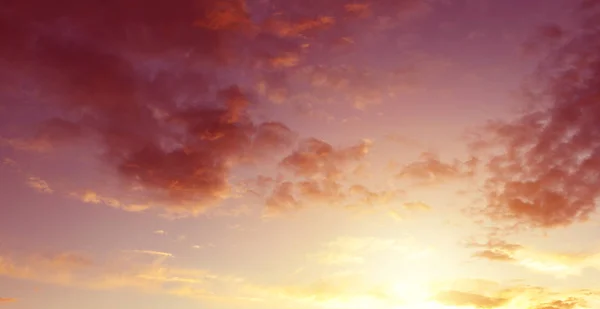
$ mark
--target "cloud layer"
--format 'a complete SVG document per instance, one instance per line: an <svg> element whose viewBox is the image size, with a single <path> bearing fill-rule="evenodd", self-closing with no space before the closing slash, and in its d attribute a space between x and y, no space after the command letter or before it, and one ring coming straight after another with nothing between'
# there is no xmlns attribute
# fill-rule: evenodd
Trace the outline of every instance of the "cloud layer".
<svg viewBox="0 0 600 309"><path fill-rule="evenodd" d="M570 38L563 44L550 49L547 59L542 64L534 77L536 82L527 88L534 103L517 118L506 121L492 122L487 129L493 135L487 135L485 143L497 151L486 165L490 175L485 185L489 205L486 211L495 218L509 219L532 226L545 227L563 226L588 219L595 210L599 193L598 189L599 161L598 128L600 76L600 33L595 22L598 16L598 1L589 1L587 10L578 12L581 23L580 28L574 29ZM549 28L539 34L551 39L562 33L560 29Z"/></svg>

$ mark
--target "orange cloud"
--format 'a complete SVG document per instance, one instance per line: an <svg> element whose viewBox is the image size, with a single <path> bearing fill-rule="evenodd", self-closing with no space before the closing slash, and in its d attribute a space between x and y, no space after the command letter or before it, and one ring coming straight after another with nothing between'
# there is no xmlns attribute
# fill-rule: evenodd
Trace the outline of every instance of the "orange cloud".
<svg viewBox="0 0 600 309"><path fill-rule="evenodd" d="M18 300L15 298L0 297L0 304L4 303L8 303L15 302Z"/></svg>
<svg viewBox="0 0 600 309"><path fill-rule="evenodd" d="M278 214L283 212L297 209L301 207L301 205L294 196L294 184L290 182L282 182L276 186L272 194L267 198L266 203L267 210L269 214Z"/></svg>
<svg viewBox="0 0 600 309"><path fill-rule="evenodd" d="M428 205L422 202L407 202L409 203L404 203L404 208L411 211L426 211L431 210L431 206Z"/></svg>
<svg viewBox="0 0 600 309"><path fill-rule="evenodd" d="M387 255L399 253L398 260L403 259L410 259L423 257L431 251L428 249L418 248L415 244L402 240L371 237L340 237L330 242L325 244L323 249L314 253L307 255L307 258L321 264L334 265L362 264L377 255Z"/></svg>
<svg viewBox="0 0 600 309"><path fill-rule="evenodd" d="M168 253L153 251L132 251L124 251L118 255L111 255L107 260L92 260L85 255L73 253L17 255L0 254L0 276L30 281L95 290L133 289L142 292L152 292L189 297L193 296L175 292L184 289L203 289L209 291L212 297L206 299L234 297L235 295L226 295L212 288L217 284L225 285L232 289L241 291L243 279L235 276L218 275L202 269L179 268L170 266L165 262L174 257ZM196 294L193 298L201 298Z"/></svg>
<svg viewBox="0 0 600 309"><path fill-rule="evenodd" d="M473 254L473 256L490 260L501 261L516 261L514 256L517 251L523 249L523 246L516 244L507 243L503 241L499 240L488 240L487 242L482 244L478 243L471 243L466 247L477 248L483 248L483 250L478 251Z"/></svg>
<svg viewBox="0 0 600 309"><path fill-rule="evenodd" d="M315 30L320 30L328 28L335 24L335 18L328 16L322 16L311 18L305 18L295 21L290 21L290 20L276 15L264 23L263 27L266 31L274 33L282 37L294 37L308 35L312 32L315 33Z"/></svg>
<svg viewBox="0 0 600 309"><path fill-rule="evenodd" d="M49 184L44 180L38 177L29 177L28 182L27 180L27 185L36 190L43 193L52 193L55 191L54 190L50 188Z"/></svg>
<svg viewBox="0 0 600 309"><path fill-rule="evenodd" d="M68 196L74 197L80 200L85 203L98 204L103 204L113 208L121 209L128 212L142 212L150 208L151 206L144 204L128 204L111 197L105 196L91 190L86 190L80 193L76 192L71 192Z"/></svg>
<svg viewBox="0 0 600 309"><path fill-rule="evenodd" d="M457 291L445 291L437 294L434 298L437 301L445 305L451 306L462 307L473 307L485 309L501 308L505 304L509 301L509 299L503 298L495 298L477 294L465 292Z"/></svg>
<svg viewBox="0 0 600 309"><path fill-rule="evenodd" d="M315 139L306 139L300 143L297 149L291 154L283 159L280 164L282 168L291 172L296 176L303 177L317 177L334 178L339 177L342 168L351 163L361 160L368 154L371 143L370 141L364 141L361 143L350 147L337 149L323 141Z"/></svg>
<svg viewBox="0 0 600 309"><path fill-rule="evenodd" d="M465 162L461 162L457 160L451 163L442 162L436 154L426 152L421 154L421 157L419 161L413 162L404 166L396 176L398 179L406 179L419 185L432 185L456 180L471 176L474 172L477 162L475 159Z"/></svg>
<svg viewBox="0 0 600 309"><path fill-rule="evenodd" d="M534 309L574 309L582 307L587 307L587 305L585 301L581 299L575 298L569 298L565 300L556 300L542 304L537 305Z"/></svg>
<svg viewBox="0 0 600 309"><path fill-rule="evenodd" d="M292 67L297 66L300 60L298 55L294 53L288 53L290 52L272 57L269 60L271 65L276 68L281 68Z"/></svg>
<svg viewBox="0 0 600 309"><path fill-rule="evenodd" d="M318 204L336 206L343 206L357 209L374 206L381 206L402 195L402 190L388 190L374 191L360 184L353 183L351 170L357 167L366 158L372 143L367 140L350 147L336 148L326 142L315 139L306 139L301 141L295 150L280 161L279 167L284 173L277 179L269 179L268 183L257 184L260 188L252 192L265 192L265 185L272 187L271 191L266 190L267 199L266 203L267 211L271 215L287 211L296 210L308 205Z"/></svg>
<svg viewBox="0 0 600 309"><path fill-rule="evenodd" d="M194 25L207 28L211 30L239 30L243 27L251 26L250 16L247 10L246 3L244 0L220 0L218 1L212 1L206 10L204 18L197 20Z"/></svg>
<svg viewBox="0 0 600 309"><path fill-rule="evenodd" d="M160 257L174 257L171 253L163 252L159 251L145 250L131 250L131 252L143 254Z"/></svg>
<svg viewBox="0 0 600 309"><path fill-rule="evenodd" d="M551 274L561 278L569 276L580 275L586 268L596 269L600 269L600 252L596 251L586 252L561 252L537 250L533 247L510 243L500 240L493 239L483 243L472 242L466 245L469 248L474 248L478 250L473 254L473 257L494 261L509 262L515 265L521 266L533 271Z"/></svg>

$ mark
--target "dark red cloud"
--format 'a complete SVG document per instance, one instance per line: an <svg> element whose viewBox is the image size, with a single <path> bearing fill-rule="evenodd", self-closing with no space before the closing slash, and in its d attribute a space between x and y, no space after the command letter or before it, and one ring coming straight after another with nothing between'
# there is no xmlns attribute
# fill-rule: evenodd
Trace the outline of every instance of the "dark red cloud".
<svg viewBox="0 0 600 309"><path fill-rule="evenodd" d="M554 24L548 24L538 28L536 33L530 38L525 43L523 47L525 52L530 54L534 54L539 53L555 46L568 36L567 35L566 30L561 27L561 26Z"/></svg>
<svg viewBox="0 0 600 309"><path fill-rule="evenodd" d="M236 37L242 40L248 36L249 14L244 1L177 1L173 3L138 1L64 1L50 5L42 1L8 1L0 14L0 22L9 27L1 39L0 55L6 67L23 71L35 80L39 90L34 99L56 110L62 116L45 121L32 139L54 145L86 134L87 138L98 141L105 148L105 159L129 182L137 183L167 204L175 204L192 212L226 196L229 188L228 178L230 171L238 162L289 146L293 143L294 135L285 125L275 122L255 124L248 115L250 101L238 86L226 87L211 81L215 69L223 67L232 54L228 51Z"/></svg>
<svg viewBox="0 0 600 309"><path fill-rule="evenodd" d="M590 9L580 13L584 24L568 42L551 53L548 59L543 62L535 76L541 89L531 89L540 103L530 108L516 119L491 123L487 130L493 134L486 137L486 143L495 147L500 146L487 164L489 175L485 186L488 202L486 213L497 219L506 219L533 226L544 227L562 226L587 219L596 209L597 199L600 195L600 129L598 125L600 118L600 28L591 25L599 18L597 1L587 3Z"/></svg>
<svg viewBox="0 0 600 309"><path fill-rule="evenodd" d="M175 205L180 210L197 213L228 196L231 188L230 179L232 171L240 165L268 159L274 161L295 144L296 136L285 124L272 120L262 123L252 117L252 111L261 108L260 97L254 94L252 82L241 81L236 76L246 76L250 79L266 77L270 85L278 85L278 97L287 96L286 70L300 69L308 63L328 61L326 52L336 41L377 22L376 15L400 16L423 10L423 1L415 0L365 2L362 9L347 0L321 1L275 1L266 2L238 0L177 0L173 2L130 0L84 1L62 0L51 3L39 0L7 0L0 11L0 64L3 68L0 81L5 81L1 95L25 101L46 117L29 136L2 136L2 142L21 149L49 150L69 142L83 141L97 143L104 150L103 159L130 187L141 187L158 204ZM366 144L339 150L313 139L308 139L282 161L281 166L295 175L309 178L318 174L330 180L342 174L344 165L365 155ZM294 185L302 195L313 197L331 195L332 183L313 183L313 178ZM371 76L357 76L357 83L369 87ZM361 88L369 101L378 96ZM282 188L274 196L283 196L292 189ZM20 91L24 84L32 87L35 91ZM14 104L5 108L21 108Z"/></svg>

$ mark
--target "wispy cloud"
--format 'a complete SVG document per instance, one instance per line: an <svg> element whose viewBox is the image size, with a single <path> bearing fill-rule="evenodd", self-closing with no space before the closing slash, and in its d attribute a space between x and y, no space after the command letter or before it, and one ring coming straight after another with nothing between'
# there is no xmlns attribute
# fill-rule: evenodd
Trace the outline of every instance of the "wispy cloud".
<svg viewBox="0 0 600 309"><path fill-rule="evenodd" d="M529 269L535 271L552 274L558 277L563 277L581 275L583 270L587 268L592 268L600 270L600 251L584 252L558 252L538 250L534 248L517 244L509 243L499 240L491 240L485 243L472 243L467 246L479 249L473 255L474 257L487 260L512 263Z"/></svg>
<svg viewBox="0 0 600 309"><path fill-rule="evenodd" d="M38 192L47 193L52 193L55 191L54 190L50 188L49 184L44 180L38 177L30 177L27 181L27 185L32 188L38 191Z"/></svg>
<svg viewBox="0 0 600 309"><path fill-rule="evenodd" d="M16 302L17 300L16 298L0 297L0 303L9 303Z"/></svg>
<svg viewBox="0 0 600 309"><path fill-rule="evenodd" d="M408 259L428 254L428 250L415 248L414 244L404 241L389 239L366 237L341 237L324 245L325 248L321 251L314 253L308 255L308 258L319 263L336 265L337 264L363 264L373 253L382 254L402 253L403 257Z"/></svg>
<svg viewBox="0 0 600 309"><path fill-rule="evenodd" d="M69 196L76 198L85 203L96 204L102 204L113 208L120 209L124 210L128 212L142 212L152 207L150 205L144 204L131 204L125 203L115 198L103 195L100 194L92 190L85 190L80 192L70 192Z"/></svg>

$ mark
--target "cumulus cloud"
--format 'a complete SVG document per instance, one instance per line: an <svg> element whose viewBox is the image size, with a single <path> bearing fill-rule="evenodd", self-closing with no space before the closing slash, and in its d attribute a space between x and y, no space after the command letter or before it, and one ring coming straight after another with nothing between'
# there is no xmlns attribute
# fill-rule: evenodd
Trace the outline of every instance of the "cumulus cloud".
<svg viewBox="0 0 600 309"><path fill-rule="evenodd" d="M486 164L489 175L485 185L488 204L484 212L496 219L504 219L530 226L550 228L587 220L595 210L600 192L598 188L600 166L599 162L598 129L600 74L600 32L593 22L598 16L598 2L590 2L589 6L597 8L578 12L578 19L582 20L580 29L576 29L566 42L552 50L547 58L543 61L534 77L535 82L529 91L537 103L529 107L518 117L507 121L495 121L488 126L484 135L485 143L490 147L491 157ZM558 30L546 29L550 36L560 36Z"/></svg>
<svg viewBox="0 0 600 309"><path fill-rule="evenodd" d="M273 188L266 201L267 211L270 215L299 209L308 204L349 205L353 203L358 203L364 205L377 202L378 199L384 200L385 193L374 192L361 185L352 184L348 178L351 168L356 166L364 160L369 152L371 142L367 140L355 145L346 147L335 147L321 140L310 138L301 141L293 152L283 158L279 164L279 168L284 174L278 179L261 178L260 184L269 185Z"/></svg>
<svg viewBox="0 0 600 309"><path fill-rule="evenodd" d="M157 205L177 214L200 214L232 195L231 177L235 168L264 159L275 161L275 157L295 144L296 134L284 124L276 121L258 121L251 112L263 106L250 85L230 76L247 76L251 80L271 75L282 77L273 79L281 84L275 97L285 97L287 73L304 70L316 74L320 57L329 57L328 52L340 39L348 37L359 29L373 29L383 15L392 19L422 14L429 5L421 0L376 1L359 4L344 0L338 0L308 5L302 2L270 1L269 5L238 0L184 0L168 5L155 1L134 1L126 4L116 0L79 4L63 1L53 6L38 0L25 4L11 1L1 15L0 58L9 72L19 72L17 83L27 80L37 85L34 92L14 92L19 87L3 87L2 91L49 111L46 118L22 136L2 137L2 143L20 149L42 152L56 149L68 143L91 143L100 147L101 158L128 187L140 187ZM361 155L367 145L341 150L318 149L331 154L309 159L310 147L328 147L313 139L305 139L298 149L281 163L295 174L308 173L340 173L337 165ZM382 85L370 69L352 69L351 83L342 87L353 92L354 104L361 107L379 101L393 81ZM115 206L122 196L111 198L85 193L79 195L84 201ZM307 195L320 196L329 184L302 183L296 186ZM118 207L130 211L143 211L147 202L135 200ZM107 25L103 22L107 11L120 16ZM336 84L333 77L325 77L330 85Z"/></svg>
<svg viewBox="0 0 600 309"><path fill-rule="evenodd" d="M296 176L308 178L321 177L331 179L339 177L345 165L358 161L364 158L369 151L371 143L370 141L365 141L359 144L349 147L336 149L331 145L323 141L315 139L306 139L300 143L298 147L294 152L283 159L280 164L282 168L291 172Z"/></svg>

